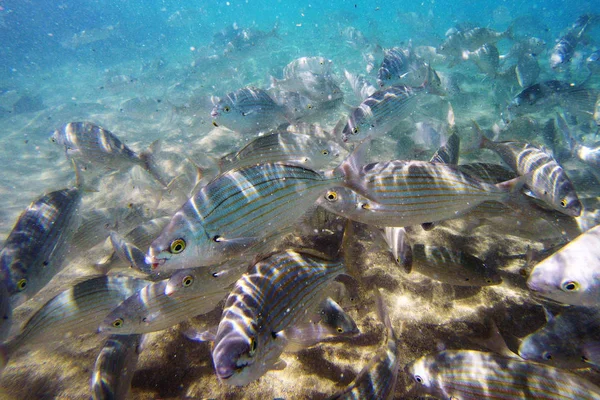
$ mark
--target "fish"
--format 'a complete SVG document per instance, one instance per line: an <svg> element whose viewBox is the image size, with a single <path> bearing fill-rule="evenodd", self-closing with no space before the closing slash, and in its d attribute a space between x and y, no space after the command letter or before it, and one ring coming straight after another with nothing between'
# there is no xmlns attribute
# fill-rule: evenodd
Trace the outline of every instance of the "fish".
<svg viewBox="0 0 600 400"><path fill-rule="evenodd" d="M130 389L132 379L137 366L138 360L142 345L142 335L114 335L109 337L99 353L94 365L90 387L93 400L121 399L125 399Z"/></svg>
<svg viewBox="0 0 600 400"><path fill-rule="evenodd" d="M480 71L490 76L495 77L498 71L500 64L500 55L497 47L493 44L487 43L474 51L464 50L462 54L462 59L472 61L476 64Z"/></svg>
<svg viewBox="0 0 600 400"><path fill-rule="evenodd" d="M283 107L285 112L285 117L291 121L313 121L318 120L337 107L341 102L341 98L333 99L332 101L316 102L303 94L297 92L293 92L285 90L271 89L269 93L277 104Z"/></svg>
<svg viewBox="0 0 600 400"><path fill-rule="evenodd" d="M120 23L103 27L83 30L74 34L69 38L61 42L61 44L65 49L75 50L82 46L107 40L119 35L120 31L119 27Z"/></svg>
<svg viewBox="0 0 600 400"><path fill-rule="evenodd" d="M545 365L494 354L470 350L448 350L419 358L406 366L405 370L414 383L413 394L428 395L446 399L477 400L485 398L525 399L539 398L548 399L600 399L600 388L581 377L564 370Z"/></svg>
<svg viewBox="0 0 600 400"><path fill-rule="evenodd" d="M581 214L582 206L577 195L575 187L564 170L552 156L543 150L531 144L516 141L494 142L481 135L481 147L493 151L498 154L507 165L520 176L528 176L526 184L534 196L553 209L567 215L575 217Z"/></svg>
<svg viewBox="0 0 600 400"><path fill-rule="evenodd" d="M354 320L334 300L328 297L319 304L318 316L321 319L317 322L309 322L305 324L293 325L284 330L284 334L287 342L285 352L293 352L300 351L317 344L331 339L335 339L343 337L353 337L359 334L360 332Z"/></svg>
<svg viewBox="0 0 600 400"><path fill-rule="evenodd" d="M539 55L545 50L546 46L546 42L542 39L535 37L531 36L519 40L515 42L507 54L499 56L503 62L504 61L510 59L520 60L523 56L528 55L535 57Z"/></svg>
<svg viewBox="0 0 600 400"><path fill-rule="evenodd" d="M459 157L460 139L456 133L452 133L448 138L444 144L438 148L432 157L430 162L434 162L454 165L458 164Z"/></svg>
<svg viewBox="0 0 600 400"><path fill-rule="evenodd" d="M285 109L274 101L265 90L254 87L247 87L228 93L226 96L216 101L211 112L214 126L223 126L231 130L244 134L254 133L262 131L268 131L288 122L285 115Z"/></svg>
<svg viewBox="0 0 600 400"><path fill-rule="evenodd" d="M376 400L393 398L399 370L399 340L392 326L387 309L379 291L379 289L375 289L377 309L379 316L385 327L386 335L385 344L361 371L353 381L344 389L329 398L330 399L369 399Z"/></svg>
<svg viewBox="0 0 600 400"><path fill-rule="evenodd" d="M558 302L566 304L594 307L600 305L600 287L596 278L600 272L600 255L598 251L600 247L600 226L596 226L574 239L561 249L536 265L531 272L527 281L528 288L535 293Z"/></svg>
<svg viewBox="0 0 600 400"><path fill-rule="evenodd" d="M373 95L377 90L377 88L367 81L365 77L357 74L353 74L346 70L344 70L344 74L354 93L357 99L361 101Z"/></svg>
<svg viewBox="0 0 600 400"><path fill-rule="evenodd" d="M323 291L331 281L345 270L343 261L328 261L290 250L273 255L257 263L238 280L226 301L215 339L212 353L216 374L220 381L229 385L243 386L259 378L276 364L287 343L284 336L280 332L293 325L308 311L317 306L322 299Z"/></svg>
<svg viewBox="0 0 600 400"><path fill-rule="evenodd" d="M271 85L269 90L274 91L280 91L295 92L309 99L318 106L322 103L339 104L343 99L343 92L330 75L323 75L317 74L307 71L298 73L294 76L282 79L271 78Z"/></svg>
<svg viewBox="0 0 600 400"><path fill-rule="evenodd" d="M135 153L115 135L111 132L91 122L70 122L55 130L50 140L64 148L67 159L74 160L79 163L97 165L110 169L120 169L137 165L148 172L152 177L164 187L167 187L168 183L160 171L153 154L158 153L160 142L155 140L146 151L139 154Z"/></svg>
<svg viewBox="0 0 600 400"><path fill-rule="evenodd" d="M339 174L329 178L307 168L279 163L266 163L228 171L222 174L202 188L177 211L165 229L151 244L147 256L155 271L219 264L229 258L241 255L250 247L257 244L271 234L294 224L328 187L338 184L344 185L344 177Z"/></svg>
<svg viewBox="0 0 600 400"><path fill-rule="evenodd" d="M592 167L596 168L600 167L600 146L593 147L595 148L582 145L575 137L572 133L565 119L562 115L557 113L556 123L563 134L564 141L567 145L567 148L571 154L576 156L580 160L584 162Z"/></svg>
<svg viewBox="0 0 600 400"><path fill-rule="evenodd" d="M518 351L520 356L524 359L567 369L587 368L591 365L599 365L600 359L588 359L585 350L588 345L600 341L600 312L593 308L573 306L566 308L557 316L552 315L546 308L545 310L547 321L545 325L522 339Z"/></svg>
<svg viewBox="0 0 600 400"><path fill-rule="evenodd" d="M538 112L543 109L547 109L558 106L571 110L590 114L597 97L597 91L567 82L555 80L550 80L534 84L524 89L518 94L513 99L507 107L508 121L516 116Z"/></svg>
<svg viewBox="0 0 600 400"><path fill-rule="evenodd" d="M341 132L341 138L343 142L355 142L370 138L375 138L383 135L395 127L415 110L417 105L417 96L427 93L440 94L439 87L439 81L433 82L428 78L421 87L413 87L402 85L398 85L380 89L367 98L357 107L351 111ZM429 69L430 73L429 77L433 77L434 71Z"/></svg>
<svg viewBox="0 0 600 400"><path fill-rule="evenodd" d="M384 51L384 57L381 65L378 71L377 80L379 87L402 84L409 86L417 86L422 84L428 77L428 65L413 55L410 51L406 51L398 47L395 47Z"/></svg>
<svg viewBox="0 0 600 400"><path fill-rule="evenodd" d="M520 86L524 88L529 87L534 84L539 76L541 70L537 59L535 56L528 54L524 54L519 60L515 68L516 77L518 82Z"/></svg>
<svg viewBox="0 0 600 400"><path fill-rule="evenodd" d="M142 334L164 330L194 316L205 314L215 309L218 303L227 296L228 290L219 288L211 289L205 292L197 291L188 291L179 296L170 296L164 293L168 283L168 278L150 284L133 294L106 315L98 327L98 332L103 334L120 335Z"/></svg>
<svg viewBox="0 0 600 400"><path fill-rule="evenodd" d="M14 338L0 346L2 357L0 361L0 367L5 367L10 358L15 351L34 345L46 345L50 342L60 341L64 340L67 334L73 336L96 332L99 323L107 314L124 300L152 282L142 279L123 276L109 276L101 275L84 280L63 291L48 301L30 317Z"/></svg>
<svg viewBox="0 0 600 400"><path fill-rule="evenodd" d="M267 162L283 162L306 167L315 170L324 170L331 164L339 165L341 155L345 152L341 146L335 142L319 139L309 135L282 131L257 138L238 151L222 157L220 163L221 172Z"/></svg>
<svg viewBox="0 0 600 400"><path fill-rule="evenodd" d="M600 72L600 50L597 50L592 53L586 58L586 66L590 72L592 74L596 74Z"/></svg>
<svg viewBox="0 0 600 400"><path fill-rule="evenodd" d="M136 246L126 241L126 239L115 231L111 231L109 235L110 241L115 253L124 263L129 264L130 267L138 271L148 274L152 273L152 266L146 263L146 254Z"/></svg>
<svg viewBox="0 0 600 400"><path fill-rule="evenodd" d="M186 292L206 293L216 289L224 289L237 281L248 269L248 263L235 261L217 266L202 267L180 270L173 273L166 283L164 293L168 296L175 298L182 296L187 296Z"/></svg>
<svg viewBox="0 0 600 400"><path fill-rule="evenodd" d="M591 15L581 15L568 30L565 35L559 38L554 46L550 55L550 65L552 69L557 69L563 66L571 60L575 52L577 46L584 35L587 29L596 18Z"/></svg>
<svg viewBox="0 0 600 400"><path fill-rule="evenodd" d="M76 187L54 191L44 194L32 202L19 217L0 251L0 275L11 299L12 306L16 307L32 297L39 291L63 268L64 260L69 248L69 243L81 220L80 208L82 203L83 187L78 177Z"/></svg>
<svg viewBox="0 0 600 400"><path fill-rule="evenodd" d="M494 269L488 266L480 259L466 252L454 247L432 246L420 243L409 244L410 240L404 227L386 227L382 233L397 263L408 273L415 271L441 282L459 286L490 286L502 283L502 278Z"/></svg>
<svg viewBox="0 0 600 400"><path fill-rule="evenodd" d="M489 200L507 202L517 201L520 189L525 182L523 178L495 184L486 183L461 172L459 166L421 161L410 161L398 160L368 164L363 166L358 165L359 155L355 153L339 167L344 171L349 189L343 188L331 188L319 201L319 205L338 215L360 222L381 227L392 226L409 226L455 218L471 210L481 203Z"/></svg>
<svg viewBox="0 0 600 400"><path fill-rule="evenodd" d="M284 78L289 79L298 77L307 72L312 74L328 76L332 74L333 62L330 60L323 57L316 56L312 57L300 57L287 64L283 71Z"/></svg>
<svg viewBox="0 0 600 400"><path fill-rule="evenodd" d="M485 44L493 44L505 38L512 39L512 26L503 32L498 32L488 28L480 27L475 27L463 30L459 30L447 36L446 40L438 46L437 53L446 56L461 59L463 50L474 51Z"/></svg>
<svg viewBox="0 0 600 400"><path fill-rule="evenodd" d="M220 37L217 33L213 37L214 44L225 45L223 52L223 55L231 57L240 55L239 53L243 54L248 51L255 48L260 48L261 44L272 38L279 38L279 23L277 22L270 31L265 32L251 27L247 28L238 28L237 25Z"/></svg>

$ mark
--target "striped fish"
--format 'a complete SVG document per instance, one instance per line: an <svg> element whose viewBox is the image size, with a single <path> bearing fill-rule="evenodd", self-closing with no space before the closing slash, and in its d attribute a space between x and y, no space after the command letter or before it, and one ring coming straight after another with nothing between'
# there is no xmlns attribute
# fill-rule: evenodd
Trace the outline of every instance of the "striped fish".
<svg viewBox="0 0 600 400"><path fill-rule="evenodd" d="M306 167L315 170L322 170L332 163L340 164L339 156L344 152L341 146L334 142L322 140L309 135L293 133L283 131L257 138L240 150L236 152L221 158L220 166L221 172L229 170L269 162L282 162Z"/></svg>
<svg viewBox="0 0 600 400"><path fill-rule="evenodd" d="M67 158L87 164L94 164L111 169L119 169L138 165L145 170L165 188L168 183L162 176L153 154L158 151L159 141L154 142L146 151L138 154L133 151L111 132L90 122L71 122L64 125L53 133L51 140L64 148Z"/></svg>
<svg viewBox="0 0 600 400"><path fill-rule="evenodd" d="M177 211L167 226L156 240L151 244L148 255L149 261L155 269L165 270L219 264L230 258L238 256L270 235L293 225L328 186L343 184L343 177L339 176L325 178L317 172L302 167L278 163L266 163L229 171L219 176L204 187Z"/></svg>
<svg viewBox="0 0 600 400"><path fill-rule="evenodd" d="M378 313L385 326L387 334L386 343L348 386L340 392L330 397L329 399L346 399L377 400L390 399L394 398L394 392L397 379L399 366L398 351L399 341L394 331L385 305L378 290L376 290L376 297Z"/></svg>
<svg viewBox="0 0 600 400"><path fill-rule="evenodd" d="M276 364L287 343L285 335L280 332L295 324L309 311L318 305L322 298L323 290L335 277L344 272L343 262L329 262L289 250L271 256L255 264L235 285L226 302L216 336L212 354L216 372L219 379L231 385L243 386L259 378Z"/></svg>
<svg viewBox="0 0 600 400"><path fill-rule="evenodd" d="M80 223L81 217L79 210L82 198L82 189L76 188L64 189L44 194L29 205L19 218L5 242L0 254L0 275L11 297L11 302L14 307L31 298L49 282L62 267L68 250L69 242Z"/></svg>
<svg viewBox="0 0 600 400"><path fill-rule="evenodd" d="M175 272L168 280L165 290L165 294L172 297L188 296L187 292L206 293L216 289L223 289L229 286L235 282L248 270L248 266L246 262L231 262L215 267L202 267L180 270Z"/></svg>
<svg viewBox="0 0 600 400"><path fill-rule="evenodd" d="M351 112L341 132L341 137L343 142L355 142L363 140L366 138L373 138L381 136L393 129L404 119L408 117L416 108L417 102L417 96L425 92L424 88L417 87L413 88L408 86L400 85L385 88L377 91L367 98L356 108Z"/></svg>
<svg viewBox="0 0 600 400"><path fill-rule="evenodd" d="M494 354L468 350L459 350L455 351L445 351L420 358L407 365L406 370L415 383L414 390L419 394L426 394L443 399L477 400L486 399L546 399L550 400L561 399L600 399L600 388L581 377L560 369L540 364Z"/></svg>
<svg viewBox="0 0 600 400"><path fill-rule="evenodd" d="M526 184L535 197L554 209L570 216L580 216L582 207L573 184L563 169L552 156L541 149L531 144L513 141L503 142L493 142L482 135L481 147L494 151L502 158L504 162L520 176L528 176ZM475 123L475 130L479 128Z"/></svg>
<svg viewBox="0 0 600 400"><path fill-rule="evenodd" d="M137 365L142 339L141 335L118 335L110 336L102 348L96 360L92 374L91 386L92 400L125 399L130 389L132 379Z"/></svg>
<svg viewBox="0 0 600 400"><path fill-rule="evenodd" d="M170 296L164 293L169 280L161 280L145 287L125 300L108 314L99 326L99 332L106 334L121 335L140 334L163 330L195 316L205 314L215 309L218 303L227 296L228 290L220 288L216 288L205 292L190 291L175 297Z"/></svg>
<svg viewBox="0 0 600 400"><path fill-rule="evenodd" d="M600 226L596 226L578 237L549 257L537 264L531 272L527 282L529 289L543 296L565 304L597 307L600 303L600 282L597 278L600 274Z"/></svg>
<svg viewBox="0 0 600 400"><path fill-rule="evenodd" d="M286 122L285 113L285 109L281 106L277 105L267 92L261 89L253 87L246 87L233 92L228 93L225 97L216 101L211 113L213 120L213 125L218 126L222 125L231 130L242 133L254 133L274 128Z"/></svg>
<svg viewBox="0 0 600 400"><path fill-rule="evenodd" d="M5 363L15 351L31 345L63 340L68 333L72 336L96 332L98 324L107 314L124 300L151 283L143 279L121 276L106 276L102 275L79 283L55 296L40 308L25 324L18 335L5 344L2 349Z"/></svg>
<svg viewBox="0 0 600 400"><path fill-rule="evenodd" d="M600 146L593 147L588 147L581 144L574 136L571 131L571 130L563 116L557 113L557 119L556 117L557 124L563 134L564 140L567 145L568 150L574 155L582 161L595 168L600 167ZM600 111L600 99L599 97L598 108Z"/></svg>
<svg viewBox="0 0 600 400"><path fill-rule="evenodd" d="M495 185L483 182L461 172L458 166L420 161L394 161L369 164L359 168L353 160L347 160L340 168L345 172L347 181L354 185L354 191L343 188L330 189L318 203L330 211L355 221L378 226L409 226L455 218L471 210L481 203L491 200L501 202L509 200L521 188L522 180L513 180Z"/></svg>

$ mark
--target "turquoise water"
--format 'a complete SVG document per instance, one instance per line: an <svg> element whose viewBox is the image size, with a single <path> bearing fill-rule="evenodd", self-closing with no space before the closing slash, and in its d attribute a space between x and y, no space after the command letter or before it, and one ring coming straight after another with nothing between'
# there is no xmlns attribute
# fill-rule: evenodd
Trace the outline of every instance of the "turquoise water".
<svg viewBox="0 0 600 400"><path fill-rule="evenodd" d="M286 65L298 57L321 56L332 61L333 78L344 93L344 102L314 121L328 132L360 102L344 77L344 70L363 75L374 84L384 48L440 46L451 27L480 26L503 32L511 26L515 39L498 41L499 54L507 54L516 41L534 36L545 41L545 50L537 56L541 72L535 82L557 79L580 84L589 76L585 58L600 48L600 22L591 27L564 69L553 71L548 64L553 45L581 15L600 12L595 1L476 1L375 2L371 1L294 2L290 1L74 1L0 1L0 235L6 238L25 207L43 193L73 185L73 171L60 148L48 140L53 131L71 121L90 121L111 131L138 153L160 138L159 167L186 190L166 192L139 167L124 172L104 171L83 174L92 188L83 196L82 216L97 210L112 210L93 245L81 250L92 229L79 231L62 271L36 298L14 310L13 335L43 303L83 278L100 272L93 266L112 252L105 241L111 229L124 233L149 220L173 215L195 185L203 185L215 174L213 161L244 146L252 138L212 125L213 99L246 86L269 88L273 78L281 79ZM541 251L569 241L597 223L599 188L595 170L570 156L559 137L554 153L574 182L586 209L582 217L570 219L557 233L551 220L557 216L525 218L509 213L491 221L458 219L441 223L437 234L418 231L418 239L449 245L459 243L498 268L505 282L499 286L468 288L439 283L417 273L406 274L396 266L378 231L357 223L352 244L353 260L365 285L374 284L381 288L400 342L400 381L407 379L401 368L416 358L441 349L482 349L464 339L482 335L485 318L493 318L503 331L523 337L544 324L544 310L526 288L526 277L533 264L526 261L529 248ZM344 289L337 299L357 322L362 336L285 354L286 369L270 372L245 388L232 388L216 379L208 343L194 343L181 334L191 325L200 330L214 327L219 321L221 306L208 315L147 336L127 398L325 398L349 384L380 346L384 332L369 294L347 295ZM416 123L426 123L446 133L448 104L452 105L462 145L461 163L481 161L501 162L495 155L477 150L470 120L475 120L497 140L518 140L549 147L543 136L543 125L563 108L541 108L508 126L504 120L507 105L523 89L514 78L500 74L514 68L515 61L501 61L498 75L483 74L472 62L451 63L436 58L430 62L446 86L451 81L460 87L442 98L432 97L392 133L373 142L369 160L413 159L428 160L441 141L419 138ZM0 387L15 398L89 398L90 374L104 338L94 333L63 340L55 346L39 344L14 354L0 379ZM570 121L588 146L596 142L595 130L600 122L589 116ZM235 37L245 30L256 38L235 47ZM596 384L600 383L596 371L577 371ZM406 398L405 383L398 383L394 398ZM585 84L600 90L597 70ZM362 32L365 40L348 37L349 27ZM133 273L123 263L109 273ZM204 180L196 181L196 165L202 168ZM370 72L365 56L373 55L373 68Z"/></svg>

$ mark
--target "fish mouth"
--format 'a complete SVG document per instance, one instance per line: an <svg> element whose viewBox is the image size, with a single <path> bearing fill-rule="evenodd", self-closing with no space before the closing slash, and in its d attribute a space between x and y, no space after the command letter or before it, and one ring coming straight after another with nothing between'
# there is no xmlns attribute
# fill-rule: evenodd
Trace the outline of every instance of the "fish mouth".
<svg viewBox="0 0 600 400"><path fill-rule="evenodd" d="M154 256L146 255L145 260L146 264L150 265L152 270L156 270L157 268L165 263L167 259L165 258L155 258Z"/></svg>
<svg viewBox="0 0 600 400"><path fill-rule="evenodd" d="M211 117L213 117L213 118L218 116L219 114L219 112L215 110L214 110L212 111L211 112Z"/></svg>

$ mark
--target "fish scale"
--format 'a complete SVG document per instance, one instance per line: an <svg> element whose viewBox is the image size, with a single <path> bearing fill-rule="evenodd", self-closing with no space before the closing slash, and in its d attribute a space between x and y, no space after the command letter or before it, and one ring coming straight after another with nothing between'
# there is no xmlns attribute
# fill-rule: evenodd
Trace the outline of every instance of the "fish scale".
<svg viewBox="0 0 600 400"><path fill-rule="evenodd" d="M278 334L295 323L322 300L321 294L326 285L345 270L342 262L329 262L289 250L274 255L256 264L237 281L226 302L216 336L213 352L213 358L217 375L229 384L242 385L258 378L274 365L286 344L285 335ZM240 365L243 360L247 360L247 365Z"/></svg>

